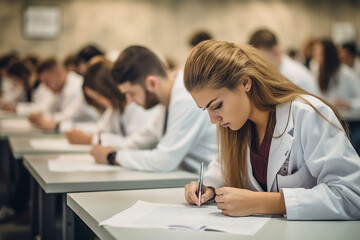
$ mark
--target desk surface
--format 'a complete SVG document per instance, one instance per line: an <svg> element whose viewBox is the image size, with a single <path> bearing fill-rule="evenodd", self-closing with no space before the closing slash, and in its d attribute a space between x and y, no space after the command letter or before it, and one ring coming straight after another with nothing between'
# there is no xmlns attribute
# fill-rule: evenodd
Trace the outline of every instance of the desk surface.
<svg viewBox="0 0 360 240"><path fill-rule="evenodd" d="M51 172L48 167L48 161L59 156L57 155L26 155L24 158L24 165L46 193L65 193L72 192L122 190L137 189L160 188L177 187L181 187L193 180L197 180L197 175L184 171L178 171L166 173L157 173L134 171L119 167L119 171L87 172Z"/></svg>
<svg viewBox="0 0 360 240"><path fill-rule="evenodd" d="M55 133L55 131L46 131L42 130L30 125L27 119L25 118L17 117L19 118L12 118L0 119L0 138L5 138L14 136L17 137L40 137L46 135L44 136L60 135ZM26 126L29 125L31 126Z"/></svg>
<svg viewBox="0 0 360 240"><path fill-rule="evenodd" d="M13 153L15 158L19 159L23 158L24 155L29 154L56 154L77 153L87 153L91 150L91 146L89 144L88 148L84 147L82 147L78 149L68 149L59 147L58 149L36 149L31 146L30 141L35 137L9 137L9 142ZM44 134L37 136L39 137L41 136L45 138L64 138L63 136L57 135L51 135Z"/></svg>
<svg viewBox="0 0 360 240"><path fill-rule="evenodd" d="M185 203L183 187L173 189L161 189L143 190L87 193L72 193L67 195L67 205L102 239L153 239L160 240L171 239L188 240L192 239L196 240L203 239L209 240L216 239L272 239L277 240L288 239L286 240L323 239L329 240L336 239L348 240L359 239L360 233L360 221L288 221L281 217L274 217L259 230L256 235L250 236L245 235L241 236L226 233L171 230L151 229L129 228L102 227L98 226L100 222L130 207L138 200L159 203L168 203L181 204Z"/></svg>
<svg viewBox="0 0 360 240"><path fill-rule="evenodd" d="M347 121L360 121L360 109L356 109L358 110L339 110L339 112L342 118Z"/></svg>

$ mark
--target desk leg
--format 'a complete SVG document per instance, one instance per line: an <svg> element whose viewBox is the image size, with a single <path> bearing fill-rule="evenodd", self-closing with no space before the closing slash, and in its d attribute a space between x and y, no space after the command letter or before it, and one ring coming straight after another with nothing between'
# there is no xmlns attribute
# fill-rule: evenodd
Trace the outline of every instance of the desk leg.
<svg viewBox="0 0 360 240"><path fill-rule="evenodd" d="M51 239L56 239L56 225L55 198L55 194L46 194L40 186L38 186L39 196L39 233L41 237L40 239L44 240Z"/></svg>
<svg viewBox="0 0 360 240"><path fill-rule="evenodd" d="M74 212L67 206L66 199L66 193L65 193L63 194L62 195L62 208L63 212L62 221L62 231L63 240L73 240L74 238Z"/></svg>
<svg viewBox="0 0 360 240"><path fill-rule="evenodd" d="M31 221L32 235L32 239L35 239L39 232L39 189L38 185L34 178L31 177L31 201L31 208L30 206L31 212Z"/></svg>

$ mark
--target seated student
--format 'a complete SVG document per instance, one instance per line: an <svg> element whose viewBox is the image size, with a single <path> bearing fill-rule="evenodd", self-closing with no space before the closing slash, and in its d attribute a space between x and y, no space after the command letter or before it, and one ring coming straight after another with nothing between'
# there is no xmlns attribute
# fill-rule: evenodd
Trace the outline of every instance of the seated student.
<svg viewBox="0 0 360 240"><path fill-rule="evenodd" d="M197 45L192 51L186 62L184 74L185 85L200 108L207 109L212 123L218 125L219 160L213 161L205 175L201 200L202 204L214 198L223 214L233 216L244 216L256 214L286 214L287 220L344 219L360 219L360 159L351 145L335 110L322 99L309 94L288 80L272 67L257 50L250 46L210 40ZM185 186L185 197L190 204L198 204L198 182L192 182Z"/></svg>
<svg viewBox="0 0 360 240"><path fill-rule="evenodd" d="M7 73L7 77L13 80L13 82L20 86L19 88L23 89L21 96L22 96L22 101L11 103L3 104L2 109L15 112L20 115L28 115L35 112L43 112L47 111L51 102L53 98L53 94L44 84L40 84L37 79L36 68L29 59L26 59L13 62L8 68Z"/></svg>
<svg viewBox="0 0 360 240"><path fill-rule="evenodd" d="M279 70L279 72L295 84L300 87L309 92L313 94L319 94L319 90L315 80L310 71L304 66L291 58L285 54L283 54L278 44L277 39L274 33L266 29L261 29L253 33L251 37L250 36L249 44L259 49L264 55L271 64Z"/></svg>
<svg viewBox="0 0 360 240"><path fill-rule="evenodd" d="M321 91L321 95L336 106L336 107L346 109L360 109L360 81L354 71L344 64L341 64L336 46L331 40L325 39L320 39L313 45L313 60L311 63L311 67L313 72L316 77L318 85Z"/></svg>
<svg viewBox="0 0 360 240"><path fill-rule="evenodd" d="M111 71L113 64L112 62L103 57L94 57L91 62L87 71L84 76L83 90L87 103L99 109L106 109L103 113L101 119L96 123L95 130L98 134L88 133L78 129L73 130L66 132L66 136L70 143L77 144L96 144L99 140L97 135L101 134L101 143L105 145L111 144L111 142L107 141L108 135L115 134L122 136L126 136L129 135L146 123L145 119L150 119L155 112L150 112L145 110L141 107L133 103L127 104L126 105L125 96L121 94L111 75ZM88 124L84 126L88 129Z"/></svg>
<svg viewBox="0 0 360 240"><path fill-rule="evenodd" d="M57 62L57 60L53 58L44 59L39 65L38 72L40 82L46 85L55 95L53 102L51 104L49 112L45 114L39 113L29 115L29 120L40 128L52 130L54 129L61 130L61 124L67 121L96 121L99 116L95 108L86 104L82 91L83 78L74 72L67 72L61 64Z"/></svg>
<svg viewBox="0 0 360 240"><path fill-rule="evenodd" d="M171 73L153 52L144 47L138 46L131 46L123 51L115 63L112 71L112 75L120 90L127 98L128 102L135 102L147 109L151 108L159 103L167 109L162 111L147 125L123 140L118 144L121 149L116 151L111 147L94 146L91 153L98 163L114 163L127 168L148 171L172 171L180 166L189 171L198 172L201 162L207 163L215 157L216 147L216 139L215 128L211 126L206 115L198 109L184 86L182 72Z"/></svg>
<svg viewBox="0 0 360 240"><path fill-rule="evenodd" d="M104 54L102 51L95 46L91 45L88 45L81 49L77 55L77 72L82 75L84 75L86 72L90 61L93 57L98 56L103 56Z"/></svg>
<svg viewBox="0 0 360 240"><path fill-rule="evenodd" d="M0 57L0 91L1 89L0 96L0 103L13 103L17 102L17 98L22 95L22 91L21 87L18 87L15 82L10 79L7 74L7 70L11 63L15 62L20 60L19 56L15 53L8 53L10 54L5 54Z"/></svg>
<svg viewBox="0 0 360 240"><path fill-rule="evenodd" d="M354 42L349 42L342 44L340 48L339 49L339 57L342 63L346 65L356 72L359 82L360 80L360 59L357 55L356 43Z"/></svg>

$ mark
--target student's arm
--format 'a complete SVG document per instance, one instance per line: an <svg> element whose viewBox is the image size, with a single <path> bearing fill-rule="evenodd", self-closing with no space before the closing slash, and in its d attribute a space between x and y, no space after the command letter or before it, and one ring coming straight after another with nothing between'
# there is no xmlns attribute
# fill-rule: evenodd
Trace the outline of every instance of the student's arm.
<svg viewBox="0 0 360 240"><path fill-rule="evenodd" d="M154 150L121 150L117 152L116 159L121 166L134 169L148 171L171 171L177 168L184 158L185 156L193 146L202 134L202 126L208 120L206 112L203 112L196 107L192 99L191 98L176 102L169 111L167 127L166 133Z"/></svg>
<svg viewBox="0 0 360 240"><path fill-rule="evenodd" d="M314 111L309 110L303 114L298 114L294 121L296 124L301 125L301 142L306 166L313 177L317 178L317 185L311 189L297 188L285 188L281 189L285 199L287 219L291 220L332 219L360 219L360 161L358 156L343 131L336 128L331 125L322 118ZM339 122L330 108L326 106L318 108L326 118L340 127Z"/></svg>
<svg viewBox="0 0 360 240"><path fill-rule="evenodd" d="M110 146L116 149L149 149L153 148L157 145L161 138L163 125L165 114L165 110L161 109L152 119L144 119L144 121L150 121L142 127L140 129L129 136L125 137L117 134L109 133L101 133L101 141L103 146ZM96 135L92 138L92 143L95 144L98 142L98 136ZM126 125L126 123L123 124Z"/></svg>

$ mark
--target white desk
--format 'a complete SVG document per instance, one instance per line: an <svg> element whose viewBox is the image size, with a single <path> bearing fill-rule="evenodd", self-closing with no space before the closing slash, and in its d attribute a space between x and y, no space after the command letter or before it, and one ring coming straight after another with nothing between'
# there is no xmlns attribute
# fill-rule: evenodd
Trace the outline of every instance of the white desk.
<svg viewBox="0 0 360 240"><path fill-rule="evenodd" d="M66 205L66 193L77 192L122 190L158 188L181 187L193 180L197 180L197 175L183 171L178 171L166 173L157 173L134 171L119 167L119 171L103 172L50 172L48 168L48 160L58 157L56 155L26 155L24 158L24 165L36 182L36 186L33 186L33 195L34 207L39 209L39 219L34 219L36 231L43 236L48 236L52 234L47 232L54 224L52 220L54 194L59 194L63 195L63 239L71 239L74 233L73 224L73 217L72 213Z"/></svg>
<svg viewBox="0 0 360 240"><path fill-rule="evenodd" d="M360 120L360 110L339 110L339 112L342 118L347 121L355 121L359 122Z"/></svg>
<svg viewBox="0 0 360 240"><path fill-rule="evenodd" d="M58 149L36 149L31 146L30 141L30 140L34 138L35 137L11 137L10 136L9 141L13 154L16 159L20 159L26 154L64 154L69 153L67 154L80 153L88 153L91 149L91 144L90 146L89 144L87 148L80 147L82 148L77 150L73 149L68 149L59 147ZM44 135L44 134L40 136L42 136L46 138L56 138L58 139L62 137L58 135Z"/></svg>
<svg viewBox="0 0 360 240"><path fill-rule="evenodd" d="M303 240L307 239L346 240L360 239L360 221L288 221L280 216L274 217L267 223L255 235L251 236L244 235L242 236L225 233L215 232L206 232L174 230L147 229L135 228L118 228L106 226L104 227L97 226L100 222L130 207L138 200L161 203L185 204L184 193L183 187L173 189L162 189L108 192L76 193L67 194L67 204L90 228L96 235L102 239L143 239L147 240L152 239L161 240L170 239L175 240L180 239L195 240L204 239L208 240L217 239L244 239L261 240L265 239L288 240Z"/></svg>

